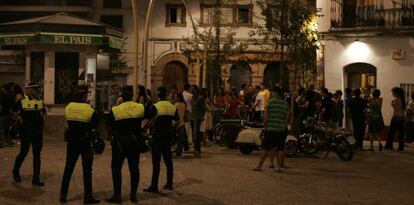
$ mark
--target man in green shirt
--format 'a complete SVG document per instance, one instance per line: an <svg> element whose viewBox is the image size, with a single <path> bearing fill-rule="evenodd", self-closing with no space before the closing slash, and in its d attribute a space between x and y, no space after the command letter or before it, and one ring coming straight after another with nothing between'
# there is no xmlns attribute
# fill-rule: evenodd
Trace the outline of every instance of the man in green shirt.
<svg viewBox="0 0 414 205"><path fill-rule="evenodd" d="M252 170L255 171L261 171L264 162L269 154L274 156L276 150L277 164L276 171L280 172L284 165L284 151L285 143L287 136L287 128L289 112L289 105L281 96L282 89L279 87L274 87L271 91L271 98L268 103L266 107L263 119L264 124L265 128L265 134L262 140L262 144L263 152L261 158L257 167Z"/></svg>

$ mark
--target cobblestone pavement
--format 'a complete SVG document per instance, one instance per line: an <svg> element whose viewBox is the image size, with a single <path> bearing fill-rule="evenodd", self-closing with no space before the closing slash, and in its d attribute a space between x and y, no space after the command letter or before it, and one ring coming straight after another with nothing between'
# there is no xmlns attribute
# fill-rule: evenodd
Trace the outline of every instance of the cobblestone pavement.
<svg viewBox="0 0 414 205"><path fill-rule="evenodd" d="M160 195L143 193L142 189L149 185L151 174L151 160L148 154L141 156L141 180L139 190L139 204L195 204L199 205L210 204L218 205L223 204L393 204L414 204L414 146L410 145L404 153L392 151L376 152L357 152L355 158L350 162L340 161L335 154L331 154L327 159L323 159L323 154L312 157L299 156L287 159L288 170L282 173L277 173L270 169L266 169L262 172L253 172L249 170L256 165L260 153L257 151L248 156L240 154L237 150L228 150L223 147L213 146L204 147L204 152L201 159L196 159L189 155L174 160L175 172L175 190L171 192L163 191ZM23 181L20 185L13 183L11 179L11 169L19 146L0 149L0 204L58 204L59 189L65 161L65 144L54 138L47 138L44 145L42 167L42 177L47 185L43 188L31 187L32 158L29 156L24 163L21 172ZM95 195L102 200L111 194L112 188L110 165L110 155L111 151L109 145L103 155L95 158L93 177ZM68 204L82 204L83 188L81 165L79 161L72 179L68 199ZM123 174L123 192L124 204L128 204L129 180L128 170L124 163ZM160 186L165 182L165 168L162 167Z"/></svg>

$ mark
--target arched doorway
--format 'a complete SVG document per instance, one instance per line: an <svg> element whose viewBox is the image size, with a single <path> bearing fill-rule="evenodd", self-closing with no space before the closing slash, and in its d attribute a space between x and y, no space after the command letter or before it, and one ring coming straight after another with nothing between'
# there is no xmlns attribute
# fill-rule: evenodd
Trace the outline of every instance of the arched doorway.
<svg viewBox="0 0 414 205"><path fill-rule="evenodd" d="M167 63L164 68L163 75L163 86L164 86L168 89L169 89L173 86L177 86L178 90L182 90L184 86L185 83L188 82L188 70L186 66L182 63L178 61L174 61Z"/></svg>
<svg viewBox="0 0 414 205"><path fill-rule="evenodd" d="M345 83L346 83L345 87L348 87L353 89L369 87L374 88L376 88L377 80L377 71L376 67L370 64L364 63L354 63L344 67L345 79Z"/></svg>
<svg viewBox="0 0 414 205"><path fill-rule="evenodd" d="M280 62L271 62L273 63L269 63L265 68L263 78L263 83L268 87L269 87L275 84L282 84L283 88L285 89L289 89L289 78L288 71L284 65L284 69L282 74L281 72L280 66Z"/></svg>
<svg viewBox="0 0 414 205"><path fill-rule="evenodd" d="M230 86L232 89L234 88L238 90L241 89L242 85L247 85L251 84L251 71L250 67L248 63L244 61L242 61L238 63L233 65L232 66L230 70Z"/></svg>

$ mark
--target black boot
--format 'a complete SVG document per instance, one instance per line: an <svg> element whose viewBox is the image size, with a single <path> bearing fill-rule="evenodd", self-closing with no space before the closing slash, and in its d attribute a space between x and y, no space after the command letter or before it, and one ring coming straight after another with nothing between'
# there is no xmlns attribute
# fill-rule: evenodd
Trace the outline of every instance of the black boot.
<svg viewBox="0 0 414 205"><path fill-rule="evenodd" d="M13 170L13 178L16 183L20 183L21 182L21 178L19 172L20 171Z"/></svg>
<svg viewBox="0 0 414 205"><path fill-rule="evenodd" d="M66 195L62 194L61 193L59 200L61 203L66 203L67 202L67 198Z"/></svg>
<svg viewBox="0 0 414 205"><path fill-rule="evenodd" d="M106 202L111 203L122 203L122 199L120 194L114 194L113 196L107 199L106 198Z"/></svg>
<svg viewBox="0 0 414 205"><path fill-rule="evenodd" d="M101 201L96 199L91 195L89 196L85 196L84 199L84 204L96 204L100 202Z"/></svg>
<svg viewBox="0 0 414 205"><path fill-rule="evenodd" d="M154 193L158 193L159 191L157 187L151 186L143 190L145 192Z"/></svg>
<svg viewBox="0 0 414 205"><path fill-rule="evenodd" d="M169 184L164 185L164 187L162 188L169 190L173 190L173 185L168 183Z"/></svg>
<svg viewBox="0 0 414 205"><path fill-rule="evenodd" d="M43 181L42 183L39 178L34 178L32 181L32 185L42 187L45 185Z"/></svg>
<svg viewBox="0 0 414 205"><path fill-rule="evenodd" d="M130 197L130 201L133 203L137 203L138 199L137 201L137 195L135 194L131 194Z"/></svg>

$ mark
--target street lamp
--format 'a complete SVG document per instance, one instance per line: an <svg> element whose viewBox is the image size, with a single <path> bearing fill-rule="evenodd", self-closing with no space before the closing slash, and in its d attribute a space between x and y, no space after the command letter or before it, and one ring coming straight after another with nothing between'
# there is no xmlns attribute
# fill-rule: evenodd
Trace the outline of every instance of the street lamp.
<svg viewBox="0 0 414 205"><path fill-rule="evenodd" d="M145 21L144 32L143 51L143 63L144 79L144 83L148 88L149 84L147 81L147 75L148 57L148 47L149 29L149 23L151 19L152 15L154 0L150 0L147 11Z"/></svg>
<svg viewBox="0 0 414 205"><path fill-rule="evenodd" d="M138 73L138 58L139 40L138 23L137 8L137 4L136 0L131 0L132 9L133 17L134 28L135 46L134 58L133 71L133 80L132 78L133 84L133 93L134 99L137 99L138 98L137 93Z"/></svg>

